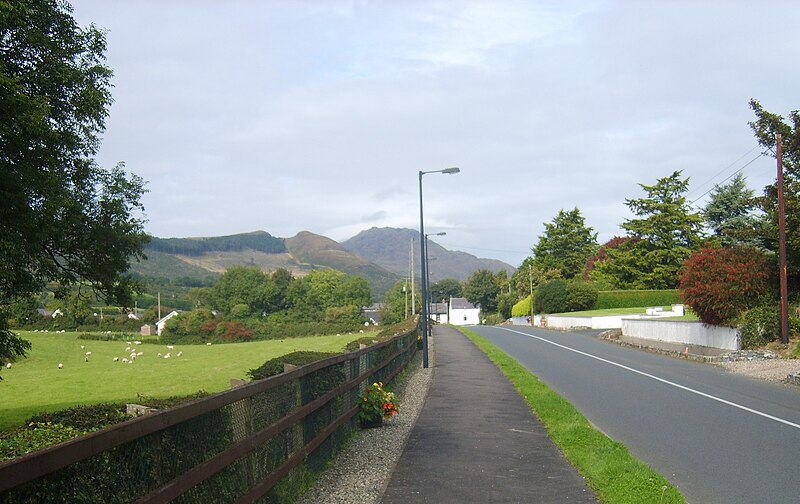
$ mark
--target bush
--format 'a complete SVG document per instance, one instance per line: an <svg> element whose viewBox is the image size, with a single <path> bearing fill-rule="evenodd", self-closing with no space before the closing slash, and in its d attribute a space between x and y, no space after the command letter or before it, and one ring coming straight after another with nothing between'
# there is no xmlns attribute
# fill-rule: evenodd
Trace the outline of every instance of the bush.
<svg viewBox="0 0 800 504"><path fill-rule="evenodd" d="M742 349L759 347L778 338L780 333L780 319L779 310L773 306L759 306L743 312L739 317L738 324L741 340Z"/></svg>
<svg viewBox="0 0 800 504"><path fill-rule="evenodd" d="M566 288L567 298L567 312L577 311L588 310L595 306L598 296L598 292L591 284L577 281L573 281L568 284Z"/></svg>
<svg viewBox="0 0 800 504"><path fill-rule="evenodd" d="M512 308L512 317L520 317L529 316L531 313L531 296L529 295L523 299L517 302Z"/></svg>
<svg viewBox="0 0 800 504"><path fill-rule="evenodd" d="M96 431L111 425L127 420L125 404L117 403L104 403L94 405L78 406L50 413L44 413L33 416L27 420L25 424L53 424L75 429L84 433Z"/></svg>
<svg viewBox="0 0 800 504"><path fill-rule="evenodd" d="M60 424L46 423L30 423L27 428L19 429L0 434L0 462L13 459L69 440L80 436L85 433L77 429Z"/></svg>
<svg viewBox="0 0 800 504"><path fill-rule="evenodd" d="M621 290L599 291L597 301L594 306L594 309L629 308L636 307L667 306L674 304L682 303L679 291L672 289L668 290Z"/></svg>
<svg viewBox="0 0 800 504"><path fill-rule="evenodd" d="M693 253L684 263L684 269L679 280L679 290L683 300L698 316L703 323L715 325L733 325L740 313L759 304L767 292L769 276L767 263L762 253L752 247L734 246L721 248L707 247Z"/></svg>
<svg viewBox="0 0 800 504"><path fill-rule="evenodd" d="M215 326L215 336L223 341L230 342L243 342L253 340L253 332L239 322L233 321L235 322L221 322Z"/></svg>
<svg viewBox="0 0 800 504"><path fill-rule="evenodd" d="M558 313L567 311L567 282L562 279L555 279L540 284L536 289L534 302L537 313Z"/></svg>
<svg viewBox="0 0 800 504"><path fill-rule="evenodd" d="M283 373L285 364L300 366L312 363L339 354L332 352L302 351L296 351L267 361L257 368L249 370L246 375L252 380L257 380Z"/></svg>

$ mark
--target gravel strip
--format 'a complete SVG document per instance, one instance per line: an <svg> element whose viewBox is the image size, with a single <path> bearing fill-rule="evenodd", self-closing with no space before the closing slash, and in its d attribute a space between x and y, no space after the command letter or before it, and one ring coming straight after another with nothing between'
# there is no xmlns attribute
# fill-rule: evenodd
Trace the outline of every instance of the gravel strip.
<svg viewBox="0 0 800 504"><path fill-rule="evenodd" d="M433 377L433 366L423 370L421 360L421 351L416 356L409 365L409 371L404 382L394 390L399 402L399 413L384 422L384 426L380 428L364 429L356 432L345 446L334 458L328 468L318 475L317 482L297 502L301 504L314 504L322 502L334 504L371 504L379 502L389 482L394 468L402 453L409 435L421 410ZM429 356L431 366L434 358L432 337L429 341Z"/></svg>
<svg viewBox="0 0 800 504"><path fill-rule="evenodd" d="M770 359L766 360L739 361L729 362L721 362L716 364L727 369L732 372L766 380L774 382L780 382L787 383L789 375L800 373L800 360L784 359Z"/></svg>

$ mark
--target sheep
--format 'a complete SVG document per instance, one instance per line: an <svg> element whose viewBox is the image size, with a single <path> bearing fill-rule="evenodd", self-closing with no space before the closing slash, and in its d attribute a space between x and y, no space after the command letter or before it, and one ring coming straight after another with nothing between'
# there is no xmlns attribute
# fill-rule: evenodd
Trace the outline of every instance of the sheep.
<svg viewBox="0 0 800 504"><path fill-rule="evenodd" d="M61 363L58 364L58 369L62 369L63 368L63 364Z"/></svg>
<svg viewBox="0 0 800 504"><path fill-rule="evenodd" d="M113 360L113 362L119 362L120 358L119 360L119 357L114 357Z"/></svg>
<svg viewBox="0 0 800 504"><path fill-rule="evenodd" d="M140 345L143 343L140 341L134 341L134 344L136 345Z"/></svg>
<svg viewBox="0 0 800 504"><path fill-rule="evenodd" d="M182 351L179 351L177 355L177 357L181 357L182 355Z"/></svg>
<svg viewBox="0 0 800 504"><path fill-rule="evenodd" d="M127 347L126 347L125 351L128 352L132 351L131 350L131 347L129 346Z"/></svg>
<svg viewBox="0 0 800 504"><path fill-rule="evenodd" d="M10 369L12 366L13 365L9 362L10 363L7 363L5 367L7 368L5 369Z"/></svg>
<svg viewBox="0 0 800 504"><path fill-rule="evenodd" d="M86 348L85 347L84 345L80 345L80 347L82 350Z"/></svg>
<svg viewBox="0 0 800 504"><path fill-rule="evenodd" d="M138 358L139 357L143 355L143 352L139 351L141 352L139 352L136 354Z"/></svg>
<svg viewBox="0 0 800 504"><path fill-rule="evenodd" d="M172 349L175 347L172 345L167 345L166 348L171 350Z"/></svg>
<svg viewBox="0 0 800 504"><path fill-rule="evenodd" d="M122 362L124 363L128 363L130 361L126 358L122 358Z"/></svg>
<svg viewBox="0 0 800 504"><path fill-rule="evenodd" d="M360 330L359 332L360 334L364 334L364 330Z"/></svg>
<svg viewBox="0 0 800 504"><path fill-rule="evenodd" d="M168 359L172 357L171 356L168 352L165 356L164 354L164 359Z"/></svg>
<svg viewBox="0 0 800 504"><path fill-rule="evenodd" d="M157 355L158 358L162 358L162 354L159 352Z"/></svg>
<svg viewBox="0 0 800 504"><path fill-rule="evenodd" d="M87 351L86 353L85 351L85 354L87 357L92 355L92 352L91 351Z"/></svg>
<svg viewBox="0 0 800 504"><path fill-rule="evenodd" d="M213 344L211 342L207 342L206 344L207 346L211 346Z"/></svg>

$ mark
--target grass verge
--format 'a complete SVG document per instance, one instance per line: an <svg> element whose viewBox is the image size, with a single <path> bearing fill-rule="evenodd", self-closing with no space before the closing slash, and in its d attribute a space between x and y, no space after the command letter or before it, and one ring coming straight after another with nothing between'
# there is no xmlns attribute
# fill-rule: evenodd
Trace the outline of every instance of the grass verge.
<svg viewBox="0 0 800 504"><path fill-rule="evenodd" d="M591 426L587 419L570 404L522 366L483 337L468 329L458 328L480 348L507 377L526 401L533 412L546 427L551 438L568 459L581 473L603 502L608 504L621 503L686 503L683 495L661 475L631 455L625 446L611 439Z"/></svg>

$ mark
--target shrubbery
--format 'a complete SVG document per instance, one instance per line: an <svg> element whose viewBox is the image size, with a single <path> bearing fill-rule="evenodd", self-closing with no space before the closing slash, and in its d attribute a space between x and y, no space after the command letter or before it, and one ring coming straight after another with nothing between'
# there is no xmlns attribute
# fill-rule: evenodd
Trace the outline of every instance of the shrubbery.
<svg viewBox="0 0 800 504"><path fill-rule="evenodd" d="M85 433L72 427L56 423L46 422L48 423L31 423L26 428L0 433L0 462L13 459L83 435Z"/></svg>
<svg viewBox="0 0 800 504"><path fill-rule="evenodd" d="M247 376L252 380L257 380L283 373L285 364L300 366L312 363L339 354L331 352L303 351L296 351L267 361L257 368L248 371Z"/></svg>
<svg viewBox="0 0 800 504"><path fill-rule="evenodd" d="M567 301L566 312L589 310L593 308L598 298L598 292L591 284L577 281L573 281L568 284L566 288L567 296Z"/></svg>
<svg viewBox="0 0 800 504"><path fill-rule="evenodd" d="M779 311L774 306L759 306L741 313L738 320L738 326L741 338L741 344L743 349L757 347L774 340L779 336L780 330L780 322Z"/></svg>
<svg viewBox="0 0 800 504"><path fill-rule="evenodd" d="M517 302L512 308L512 317L520 317L529 316L531 313L531 296L529 295L523 299Z"/></svg>
<svg viewBox="0 0 800 504"><path fill-rule="evenodd" d="M125 404L110 403L85 406L78 406L50 413L44 413L31 417L25 424L58 424L84 432L92 432L123 421L127 420Z"/></svg>
<svg viewBox="0 0 800 504"><path fill-rule="evenodd" d="M769 272L766 260L761 252L751 247L735 246L733 247L706 247L692 254L684 263L684 269L679 281L679 290L683 300L698 316L704 323L716 325L734 325L740 313L759 304L768 291Z"/></svg>
<svg viewBox="0 0 800 504"><path fill-rule="evenodd" d="M667 290L623 290L599 291L597 301L593 309L602 309L625 308L659 306L666 306L681 303L680 295L678 291L673 289Z"/></svg>
<svg viewBox="0 0 800 504"><path fill-rule="evenodd" d="M538 286L535 292L534 302L537 313L558 313L566 310L568 296L567 293L567 282L562 279L555 279L543 283Z"/></svg>

